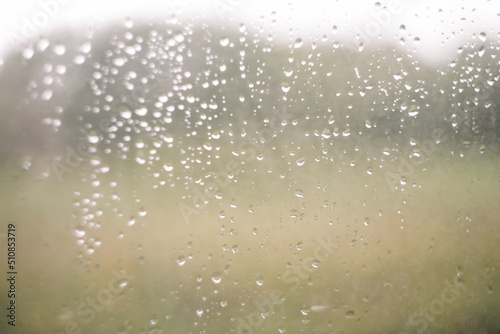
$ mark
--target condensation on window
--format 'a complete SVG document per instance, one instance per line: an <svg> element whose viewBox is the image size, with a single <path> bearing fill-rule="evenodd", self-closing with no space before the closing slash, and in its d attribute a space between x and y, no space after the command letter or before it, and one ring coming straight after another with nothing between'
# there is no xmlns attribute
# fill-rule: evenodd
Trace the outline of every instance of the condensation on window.
<svg viewBox="0 0 500 334"><path fill-rule="evenodd" d="M447 4L439 1L418 4L406 1L307 3L299 2L251 3L229 0L190 3L172 2L156 10L118 11L112 18L78 11L78 5L55 0L42 2L7 33L9 43L0 64L0 145L1 199L0 244L5 277L17 278L2 285L3 332L54 333L494 333L500 330L499 268L500 132L500 11L496 2ZM8 268L10 232L15 227L15 267ZM46 30L53 16L70 17L59 29ZM71 25L71 17L92 17Z"/></svg>

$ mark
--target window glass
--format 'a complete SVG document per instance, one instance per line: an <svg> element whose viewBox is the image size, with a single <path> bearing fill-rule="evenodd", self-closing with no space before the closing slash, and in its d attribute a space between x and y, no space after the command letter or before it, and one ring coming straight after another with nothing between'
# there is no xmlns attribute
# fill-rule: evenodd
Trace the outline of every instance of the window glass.
<svg viewBox="0 0 500 334"><path fill-rule="evenodd" d="M499 268L500 132L500 8L497 1L394 1L271 2L230 0L108 3L48 0L4 13L0 87L0 213L0 252L3 273L1 333L495 333L500 330Z"/></svg>

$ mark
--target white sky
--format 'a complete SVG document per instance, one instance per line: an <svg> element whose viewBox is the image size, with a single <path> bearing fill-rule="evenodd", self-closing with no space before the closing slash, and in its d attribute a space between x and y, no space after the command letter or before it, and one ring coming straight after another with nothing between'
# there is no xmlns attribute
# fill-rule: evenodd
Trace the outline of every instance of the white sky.
<svg viewBox="0 0 500 334"><path fill-rule="evenodd" d="M367 28L380 29L382 40L397 45L400 38L405 37L408 46L417 49L417 54L424 60L443 62L454 56L459 45L467 39L471 39L481 42L478 36L483 31L490 41L500 41L500 0L485 1L461 0L448 1L440 0L378 0L383 8L392 2L399 5L398 10L378 21L374 15L376 0L302 0L132 0L21 0L16 2L11 0L2 2L0 6L0 54L12 49L8 36L23 36L23 28L34 23L36 18L50 17L46 24L40 24L36 32L46 35L53 29L66 29L70 26L82 27L91 22L108 22L113 19L122 21L128 16L133 18L157 16L164 19L167 14L176 13L180 20L228 20L238 24L243 23L248 27L262 27L266 35L272 33L287 42L300 37L305 41L309 41L311 36L318 37L325 35L329 44L334 40L354 46L355 35L360 32L365 32ZM375 37L366 37L365 44L375 45L379 39ZM421 42L416 46L413 41L414 37L418 37ZM399 28L403 23L406 28L402 33ZM332 32L333 25L337 26L337 33ZM273 19L277 22L272 24Z"/></svg>

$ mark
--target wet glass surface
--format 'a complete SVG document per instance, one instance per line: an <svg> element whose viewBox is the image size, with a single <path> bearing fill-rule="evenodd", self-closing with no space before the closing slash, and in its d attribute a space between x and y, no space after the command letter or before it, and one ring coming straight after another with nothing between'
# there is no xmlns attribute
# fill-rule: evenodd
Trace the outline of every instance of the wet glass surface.
<svg viewBox="0 0 500 334"><path fill-rule="evenodd" d="M445 6L438 2L423 7L407 2L364 2L355 8L344 3L309 5L303 3L247 4L234 0L190 4L168 3L155 13L120 12L111 17L85 13L75 16L94 18L43 34L41 14L72 18L79 5L48 2L6 33L10 40L0 67L0 189L2 280L2 333L497 333L500 329L499 268L500 132L500 80L499 8L492 3Z"/></svg>

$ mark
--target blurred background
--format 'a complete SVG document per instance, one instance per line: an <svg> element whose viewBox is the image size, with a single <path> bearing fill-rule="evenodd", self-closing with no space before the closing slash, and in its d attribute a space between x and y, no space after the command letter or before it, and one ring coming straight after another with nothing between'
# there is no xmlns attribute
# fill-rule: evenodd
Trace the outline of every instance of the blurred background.
<svg viewBox="0 0 500 334"><path fill-rule="evenodd" d="M500 183L500 42L500 7L498 2L388 1L176 1L83 2L76 0L44 0L2 5L0 85L0 141L1 209L0 256L7 258L7 224L16 224L18 242L17 327L8 326L4 310L1 332L42 333L497 333L500 329L497 267L500 260L498 248ZM3 280L0 293L7 296L7 280Z"/></svg>

